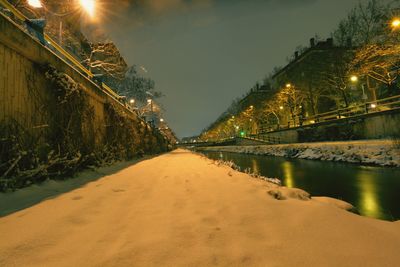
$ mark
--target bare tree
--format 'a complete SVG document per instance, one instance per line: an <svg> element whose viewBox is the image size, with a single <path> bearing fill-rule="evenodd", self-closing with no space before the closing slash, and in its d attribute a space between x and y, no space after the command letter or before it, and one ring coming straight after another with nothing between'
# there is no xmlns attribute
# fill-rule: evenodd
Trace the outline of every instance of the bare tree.
<svg viewBox="0 0 400 267"><path fill-rule="evenodd" d="M375 0L371 0L364 4L360 3L350 11L347 17L339 23L338 27L332 34L333 37L338 44L345 47L348 43L350 38L355 46L360 46L372 43L381 42L385 39L385 35L387 24L388 16L391 5L384 4L382 1Z"/></svg>
<svg viewBox="0 0 400 267"><path fill-rule="evenodd" d="M118 93L127 97L132 98L140 102L145 103L148 98L156 99L162 96L162 93L155 90L155 82L151 79L143 77L139 74L135 66L131 66L128 70L125 77L119 85L118 88Z"/></svg>
<svg viewBox="0 0 400 267"><path fill-rule="evenodd" d="M396 80L399 74L400 62L400 45L396 44L378 45L380 44L370 44L372 45L367 45L357 51L356 56L352 63L353 68L355 73L357 73L361 75L365 75L379 82L389 86Z"/></svg>

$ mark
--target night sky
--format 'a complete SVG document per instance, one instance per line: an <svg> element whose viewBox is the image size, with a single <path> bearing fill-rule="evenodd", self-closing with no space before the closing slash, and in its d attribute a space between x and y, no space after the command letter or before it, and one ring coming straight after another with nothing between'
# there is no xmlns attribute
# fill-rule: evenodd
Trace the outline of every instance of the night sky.
<svg viewBox="0 0 400 267"><path fill-rule="evenodd" d="M209 0L186 1L182 0L143 0L141 1L118 1L118 7L113 4L107 7L102 24L110 38L116 43L128 63L143 66L149 71L146 75L155 80L157 88L166 95L160 101L165 109L165 118L179 137L197 135L220 115L229 105L233 99L242 95L276 66L285 65L287 57L293 53L298 45L308 45L309 39L316 34L326 39L338 23L358 1L354 0L279 0L249 1L229 0L225 1Z"/></svg>

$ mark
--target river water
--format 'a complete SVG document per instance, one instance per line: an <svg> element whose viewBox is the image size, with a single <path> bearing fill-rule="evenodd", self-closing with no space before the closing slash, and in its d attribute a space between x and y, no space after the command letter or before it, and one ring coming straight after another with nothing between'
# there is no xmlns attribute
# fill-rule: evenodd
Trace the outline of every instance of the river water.
<svg viewBox="0 0 400 267"><path fill-rule="evenodd" d="M313 196L327 196L340 199L350 203L355 206L361 215L386 220L400 220L400 169L354 165L345 163L294 159L290 159L279 157L263 156L221 152L201 152L209 158L219 160L232 161L243 170L249 168L254 172L267 177L278 178L282 181L282 185L290 187L300 188L308 192Z"/></svg>

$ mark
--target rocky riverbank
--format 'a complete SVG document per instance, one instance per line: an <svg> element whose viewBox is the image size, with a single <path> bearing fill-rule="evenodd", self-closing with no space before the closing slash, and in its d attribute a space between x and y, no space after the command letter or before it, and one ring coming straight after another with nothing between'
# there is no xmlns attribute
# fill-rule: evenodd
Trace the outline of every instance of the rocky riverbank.
<svg viewBox="0 0 400 267"><path fill-rule="evenodd" d="M308 143L273 145L241 146L231 146L211 147L195 148L199 151L212 151L229 152L249 154L275 156L280 156L290 158L294 158L316 160L354 163L356 164L375 165L393 167L400 167L400 146L397 142L390 140L364 140L362 141L330 142Z"/></svg>

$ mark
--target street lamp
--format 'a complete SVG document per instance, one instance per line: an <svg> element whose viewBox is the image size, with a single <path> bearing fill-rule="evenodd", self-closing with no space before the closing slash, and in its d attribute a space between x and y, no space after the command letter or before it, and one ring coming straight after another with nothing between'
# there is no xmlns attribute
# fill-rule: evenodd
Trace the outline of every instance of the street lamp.
<svg viewBox="0 0 400 267"><path fill-rule="evenodd" d="M286 86L286 88L290 88L292 85L289 83L287 83Z"/></svg>
<svg viewBox="0 0 400 267"><path fill-rule="evenodd" d="M95 13L95 0L80 0L80 4L83 9L91 16L89 17L93 17Z"/></svg>
<svg viewBox="0 0 400 267"><path fill-rule="evenodd" d="M42 8L43 6L40 0L29 0L27 1L28 5L29 5L34 8Z"/></svg>
<svg viewBox="0 0 400 267"><path fill-rule="evenodd" d="M361 84L362 94L362 99L365 103L366 101L368 98L368 97L365 92L365 88L364 84ZM357 83L359 79L358 76L354 75L353 74L350 78L350 81L355 84ZM366 111L367 113L367 110Z"/></svg>
<svg viewBox="0 0 400 267"><path fill-rule="evenodd" d="M161 117L160 122L164 122L164 119L162 118Z"/></svg>
<svg viewBox="0 0 400 267"><path fill-rule="evenodd" d="M135 99L130 99L130 101L129 101L132 106L135 102Z"/></svg>
<svg viewBox="0 0 400 267"><path fill-rule="evenodd" d="M393 29L398 29L400 26L400 19L398 18L394 18L391 23L392 30Z"/></svg>
<svg viewBox="0 0 400 267"><path fill-rule="evenodd" d="M94 0L80 0L80 7L84 10L92 17L93 17L95 13L96 1ZM28 5L34 8L42 8L44 7L42 1L40 0L27 0ZM60 14L62 15L57 15L59 16L63 16L67 14Z"/></svg>
<svg viewBox="0 0 400 267"><path fill-rule="evenodd" d="M358 77L356 75L352 75L350 78L350 81L354 83L358 82Z"/></svg>

